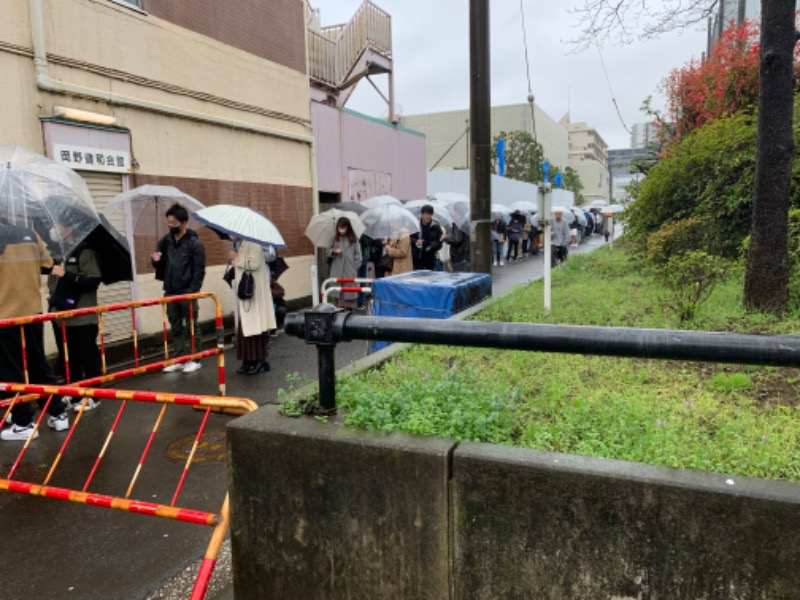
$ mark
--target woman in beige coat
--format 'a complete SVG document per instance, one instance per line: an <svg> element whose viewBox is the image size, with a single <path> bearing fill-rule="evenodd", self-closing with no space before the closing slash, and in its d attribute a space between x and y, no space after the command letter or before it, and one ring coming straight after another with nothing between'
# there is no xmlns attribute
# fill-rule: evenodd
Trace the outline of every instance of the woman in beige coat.
<svg viewBox="0 0 800 600"><path fill-rule="evenodd" d="M241 241L231 253L232 263L235 269L234 290L238 290L240 280L245 272L250 273L254 280L254 290L252 298L246 299L237 298L238 327L236 349L237 359L244 361L237 372L252 375L269 370L267 343L268 332L276 328L276 323L270 286L269 270L264 258L263 249L260 245L247 241Z"/></svg>
<svg viewBox="0 0 800 600"><path fill-rule="evenodd" d="M413 260L409 236L405 236L397 240L390 240L384 237L383 244L387 255L393 258L392 270L385 275L397 275L402 273L411 272L413 269Z"/></svg>

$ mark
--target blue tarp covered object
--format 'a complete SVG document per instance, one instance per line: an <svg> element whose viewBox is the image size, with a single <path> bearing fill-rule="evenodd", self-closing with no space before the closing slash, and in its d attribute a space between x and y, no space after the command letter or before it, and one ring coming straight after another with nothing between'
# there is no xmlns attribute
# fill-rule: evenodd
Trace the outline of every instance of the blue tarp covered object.
<svg viewBox="0 0 800 600"><path fill-rule="evenodd" d="M372 283L373 311L376 316L408 317L445 319L482 301L490 295L491 287L491 275L476 273L454 273L431 271L415 271L376 280ZM389 345L387 342L371 342L370 351L374 352Z"/></svg>

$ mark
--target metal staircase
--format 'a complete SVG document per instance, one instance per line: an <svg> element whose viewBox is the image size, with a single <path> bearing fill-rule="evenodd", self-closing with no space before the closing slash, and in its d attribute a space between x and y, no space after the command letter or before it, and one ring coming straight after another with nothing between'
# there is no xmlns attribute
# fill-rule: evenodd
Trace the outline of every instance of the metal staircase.
<svg viewBox="0 0 800 600"><path fill-rule="evenodd" d="M365 0L348 23L321 28L319 9L308 8L308 60L313 100L334 105L340 108L344 106L360 80L365 77L389 105L389 119L393 121L393 96L391 16L370 1ZM378 74L389 74L389 98L385 96L369 77Z"/></svg>

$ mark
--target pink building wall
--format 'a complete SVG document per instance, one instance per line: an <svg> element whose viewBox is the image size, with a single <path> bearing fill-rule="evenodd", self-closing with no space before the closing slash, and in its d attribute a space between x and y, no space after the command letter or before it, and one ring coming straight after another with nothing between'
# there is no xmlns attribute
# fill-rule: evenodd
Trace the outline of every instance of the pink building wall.
<svg viewBox="0 0 800 600"><path fill-rule="evenodd" d="M367 196L387 193L403 200L424 198L427 194L427 144L423 134L348 110L340 111L333 107L312 102L312 122L316 144L318 188L320 192L340 193L342 201L363 199Z"/></svg>

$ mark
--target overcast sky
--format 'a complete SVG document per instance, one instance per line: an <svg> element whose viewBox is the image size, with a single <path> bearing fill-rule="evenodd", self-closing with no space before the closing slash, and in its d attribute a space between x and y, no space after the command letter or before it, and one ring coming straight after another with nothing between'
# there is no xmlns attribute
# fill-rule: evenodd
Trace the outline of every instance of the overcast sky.
<svg viewBox="0 0 800 600"><path fill-rule="evenodd" d="M577 36L577 17L567 11L580 1L546 2L539 0L523 0L530 66L531 84L537 105L556 121L569 111L572 122L586 122L597 130L612 149L630 147L630 136L617 115L613 102L615 97L625 126L646 120L640 108L644 99L652 95L656 107L663 108L664 100L658 89L659 83L674 68L684 66L691 58L700 59L705 49L706 30L689 29L647 42L639 42L623 47L608 45L601 50L611 90L605 76L597 48L578 54L571 54L570 40ZM396 102L406 115L469 108L469 0L374 0L375 4L390 14L392 18ZM493 106L525 103L528 95L522 25L519 0L491 0L491 93ZM312 7L320 9L322 26L348 22L361 4L361 0L311 0ZM346 107L378 117L386 117L386 104L367 81L361 81ZM387 76L372 78L386 92Z"/></svg>

